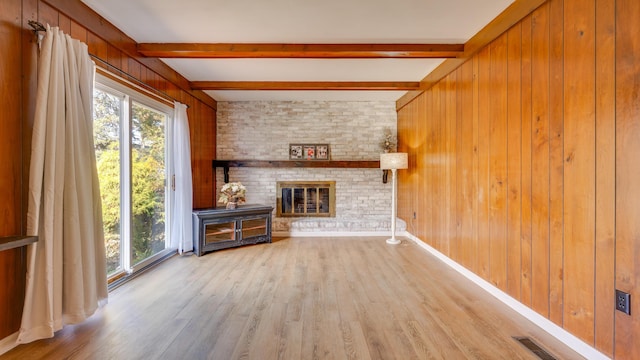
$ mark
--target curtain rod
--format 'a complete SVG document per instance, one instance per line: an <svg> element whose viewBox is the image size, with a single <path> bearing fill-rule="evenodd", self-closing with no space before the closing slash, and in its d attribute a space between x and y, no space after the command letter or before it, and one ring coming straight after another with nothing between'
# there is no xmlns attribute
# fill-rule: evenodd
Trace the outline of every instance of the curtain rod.
<svg viewBox="0 0 640 360"><path fill-rule="evenodd" d="M46 29L42 23L33 20L29 20L28 23L32 28L35 34L36 33L40 31L45 31L46 33Z"/></svg>
<svg viewBox="0 0 640 360"><path fill-rule="evenodd" d="M142 87L146 90L151 92L158 96L172 101L176 101L181 103L181 101L176 99L164 92L154 88L136 78L132 75L122 70L117 68L106 61L102 59L95 55L89 54L91 58L99 62L106 70L118 72L122 75L126 75L125 80L134 82L137 85ZM28 23L32 28L35 35L39 37L39 32L43 31L45 32L47 31L44 25L37 21L33 20L29 20ZM188 104L184 104L189 108L190 107Z"/></svg>

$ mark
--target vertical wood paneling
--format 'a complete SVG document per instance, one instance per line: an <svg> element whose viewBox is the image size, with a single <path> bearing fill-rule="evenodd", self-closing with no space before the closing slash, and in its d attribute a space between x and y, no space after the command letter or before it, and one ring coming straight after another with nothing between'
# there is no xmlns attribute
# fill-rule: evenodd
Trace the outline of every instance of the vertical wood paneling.
<svg viewBox="0 0 640 360"><path fill-rule="evenodd" d="M426 215L426 210L428 207L426 204L426 181L425 177L426 155L426 101L427 93L421 93L412 104L414 109L410 112L411 116L416 116L410 120L411 128L416 133L414 135L416 140L415 159L416 165L413 182L417 193L415 201L416 211L416 219L413 224L416 234L420 234L420 238L427 241L427 234L425 233L427 220Z"/></svg>
<svg viewBox="0 0 640 360"><path fill-rule="evenodd" d="M107 45L107 57L106 59L109 64L117 68L118 69L122 69L122 54L120 50L119 50L115 47L111 45Z"/></svg>
<svg viewBox="0 0 640 360"><path fill-rule="evenodd" d="M46 3L39 0L38 5L38 21L45 25L47 24L53 27L58 26L59 20L59 16L58 11Z"/></svg>
<svg viewBox="0 0 640 360"><path fill-rule="evenodd" d="M58 16L59 21L58 22L58 26L60 30L67 34L70 34L71 28L71 22L70 18L63 14L59 13Z"/></svg>
<svg viewBox="0 0 640 360"><path fill-rule="evenodd" d="M456 186L452 181L451 171L453 162L451 156L450 144L452 140L451 125L452 115L449 102L451 81L452 73L444 79L441 92L441 98L442 128L441 132L443 141L441 155L442 165L443 169L441 170L442 178L441 185L443 209L441 220L442 227L441 232L443 253L447 254L447 256L452 257L452 245L451 236L455 234L455 230L451 231L451 212L454 208L451 203L451 188Z"/></svg>
<svg viewBox="0 0 640 360"><path fill-rule="evenodd" d="M449 151L448 147L450 140L450 127L448 107L448 91L451 74L445 77L441 83L440 103L441 125L441 139L440 164L441 168L440 173L440 190L442 193L442 210L440 218L441 229L440 232L442 241L441 246L444 253L451 258L451 245L448 232L449 230L449 214L451 207L449 202L450 198L450 184L451 179L450 172L451 160L449 157Z"/></svg>
<svg viewBox="0 0 640 360"><path fill-rule="evenodd" d="M427 188L428 182L426 177L427 163L427 151L428 147L427 142L427 112L427 99L429 98L427 94L423 94L417 98L417 105L414 109L414 114L418 116L414 121L414 128L417 129L415 136L417 137L418 143L417 157L416 161L419 165L416 170L416 178L418 194L416 201L417 207L417 222L419 231L423 239L428 239L428 235L426 231L426 226L429 220L427 212L425 210L427 207Z"/></svg>
<svg viewBox="0 0 640 360"><path fill-rule="evenodd" d="M413 127L412 121L416 118L416 114L412 114L413 109L417 106L417 102L413 102L397 112L398 119L397 124L397 134L398 152L406 152L408 155L409 168L405 171L398 172L398 192L397 205L398 217L407 220L407 230L417 236L413 227L412 215L416 208L414 201L415 197L410 195L417 193L416 185L412 179L415 177L416 165L416 142L412 135L416 133L411 131Z"/></svg>
<svg viewBox="0 0 640 360"><path fill-rule="evenodd" d="M521 164L522 177L521 181L522 187L522 193L521 200L522 204L521 215L521 266L521 302L526 305L531 307L532 301L532 181L532 120L532 43L532 30L531 15L522 21L522 98L522 128L521 147L522 165Z"/></svg>
<svg viewBox="0 0 640 360"><path fill-rule="evenodd" d="M615 288L631 293L631 305L632 317L620 312L615 312L615 358L620 359L640 359L640 295L640 188L637 183L640 178L640 117L640 97L640 31L640 3L636 0L616 0L616 30L615 49L616 93L615 97L616 115L616 212L616 240L615 267L616 277Z"/></svg>
<svg viewBox="0 0 640 360"><path fill-rule="evenodd" d="M0 165L0 212L2 220L0 224L0 236L8 236L20 234L21 229L21 169L22 161L20 149L21 129L21 111L22 81L20 72L15 70L20 68L21 56L7 56L7 54L21 54L21 39L20 35L21 19L21 5L19 0L12 0L0 3L0 31L3 35L0 39L0 53L6 54L0 57L0 72L3 76L0 85L0 103L3 113L0 117Z"/></svg>
<svg viewBox="0 0 640 360"><path fill-rule="evenodd" d="M455 178L455 188L452 189L453 195L452 201L455 202L455 208L452 212L452 228L454 232L452 239L453 245L455 249L456 262L466 267L462 230L462 219L461 212L463 211L462 206L463 180L463 173L464 167L460 164L464 163L462 157L464 153L462 147L463 137L461 119L461 115L463 111L463 105L462 96L463 92L462 66L455 70L455 80L451 82L453 87L455 84L455 90L451 96L452 106L455 112L455 134L453 134L455 140L451 145L451 156L455 158L455 169L453 169ZM466 128L464 132L469 132L470 128Z"/></svg>
<svg viewBox="0 0 640 360"><path fill-rule="evenodd" d="M475 258L473 239L474 203L474 185L475 187L473 168L474 131L473 122L473 61L467 61L460 69L458 80L459 106L459 111L457 131L456 154L458 158L456 166L458 183L457 206L457 231L460 258L459 263L472 270L472 259Z"/></svg>
<svg viewBox="0 0 640 360"><path fill-rule="evenodd" d="M0 340L19 330L20 326L25 288L25 274L26 272L24 248L18 248L2 251L0 251L0 291Z"/></svg>
<svg viewBox="0 0 640 360"><path fill-rule="evenodd" d="M456 259L460 259L460 250L459 239L457 235L457 196L458 192L457 161L455 145L458 141L457 136L457 87L459 70L448 76L446 93L447 107L448 138L446 156L448 163L448 178L445 182L448 188L447 194L448 194L446 214L448 214L447 227L444 231L450 250L451 255Z"/></svg>
<svg viewBox="0 0 640 360"><path fill-rule="evenodd" d="M141 79L141 71L142 67L140 63L134 59L130 58L129 61L129 74L133 77L137 79ZM175 99L178 99L179 97L177 93Z"/></svg>
<svg viewBox="0 0 640 360"><path fill-rule="evenodd" d="M507 155L507 264L507 281L506 292L516 299L520 300L521 290L521 211L522 207L521 192L521 153L522 141L521 137L522 129L522 104L521 44L522 35L521 25L519 23L507 32L508 45L507 50L507 76L508 80L507 101L507 140L508 144Z"/></svg>
<svg viewBox="0 0 640 360"><path fill-rule="evenodd" d="M490 47L487 47L478 54L479 109L478 107L479 124L479 135L478 152L479 156L478 177L478 274L485 280L490 281L490 174L490 128L488 122L490 118L490 93L492 85L491 82L491 56Z"/></svg>
<svg viewBox="0 0 640 360"><path fill-rule="evenodd" d="M596 105L596 221L595 274L596 278L595 285L595 345L601 352L613 357L614 329L614 315L615 307L610 298L615 289L615 175L616 171L615 140L615 4L610 1L596 0Z"/></svg>
<svg viewBox="0 0 640 360"><path fill-rule="evenodd" d="M433 212L435 208L433 204L434 198L433 177L434 169L433 165L434 151L434 146L435 138L433 132L434 110L435 106L433 100L433 88L425 93L425 116L424 120L425 134L425 146L423 154L424 168L423 172L424 182L424 211L425 221L423 225L424 238L431 246L436 247L433 234Z"/></svg>
<svg viewBox="0 0 640 360"><path fill-rule="evenodd" d="M193 102L198 104L201 109L206 107L206 111L201 117L196 119L195 121L202 124L202 131L205 136L199 141L197 146L202 148L201 161L201 176L197 180L197 185L199 196L197 200L200 205L211 207L217 203L215 191L215 178L213 170L211 167L211 159L216 157L216 152L215 140L216 136L216 111L198 101L194 97Z"/></svg>
<svg viewBox="0 0 640 360"><path fill-rule="evenodd" d="M121 52L120 57L120 64L121 64L120 68L122 72L126 74L130 74L129 70L130 58L130 57ZM172 84L167 82L162 82L168 86L169 86L169 84L173 85L174 87L176 86ZM176 99L176 97L174 96L168 95L170 96L174 99Z"/></svg>
<svg viewBox="0 0 640 360"><path fill-rule="evenodd" d="M435 248L448 255L443 245L443 240L441 235L443 215L443 197L442 184L444 167L442 164L443 153L442 149L443 141L443 120L441 94L441 82L432 88L433 109L432 114L432 132L431 141L433 144L433 151L431 154L431 170L430 175L432 183L432 193L433 209L431 213L432 219L432 235Z"/></svg>
<svg viewBox="0 0 640 360"><path fill-rule="evenodd" d="M69 34L73 38L85 43L88 43L87 36L88 38L88 31L83 26L78 23L74 21L71 21L71 25Z"/></svg>
<svg viewBox="0 0 640 360"><path fill-rule="evenodd" d="M548 2L532 14L532 175L532 236L532 282L533 286L532 299L532 308L547 317L549 309L549 41Z"/></svg>
<svg viewBox="0 0 640 360"><path fill-rule="evenodd" d="M0 120L0 197L0 236L18 235L22 233L22 194L24 189L22 183L22 112L23 80L20 73L22 56L22 8L20 0L0 1L0 55L0 73L2 77L0 84L0 107L3 111ZM19 330L24 290L24 251L20 248L0 252L0 340Z"/></svg>
<svg viewBox="0 0 640 360"><path fill-rule="evenodd" d="M473 218L472 225L472 236L470 253L472 257L469 266L476 274L479 274L479 250L480 242L479 238L480 228L480 190L479 186L480 178L480 157L479 153L480 141L480 98L479 94L480 90L479 75L480 68L479 63L479 56L474 56L471 61L473 63L472 68L472 116L473 142L472 165L472 176L473 182L472 186L473 196L473 209L472 214Z"/></svg>
<svg viewBox="0 0 640 360"><path fill-rule="evenodd" d="M411 206L405 218L409 220L410 228L415 232L416 236L423 236L421 228L415 225L424 223L422 211L417 210L422 210L419 198L412 194L420 194L423 181L421 181L420 174L424 157L419 155L424 142L418 135L422 127L418 125L419 119L417 108L419 107L420 99L424 96L420 95L406 111L407 121L407 126L404 126L402 131L408 141L406 144L406 149L409 155L410 168L405 173L410 177L407 185L411 188L411 192L404 194L410 198L407 201ZM413 212L416 212L416 219L413 219ZM399 140L399 146L405 146ZM398 128L400 129L402 125L398 122Z"/></svg>
<svg viewBox="0 0 640 360"><path fill-rule="evenodd" d="M439 155L438 152L438 121L437 117L439 113L439 103L436 99L436 90L434 86L429 93L428 101L431 105L426 108L429 115L428 128L427 126L429 148L428 153L428 164L427 171L428 185L429 203L433 207L429 214L429 233L433 246L439 250L440 243L437 234L437 209L436 205L439 200L439 194L437 186L437 178L439 169L437 164Z"/></svg>
<svg viewBox="0 0 640 360"><path fill-rule="evenodd" d="M429 162L423 183L425 201L416 207L429 215L421 226L434 232L425 238L446 254L447 245L450 257L506 291L512 296L607 355L622 359L640 358L640 345L636 338L640 331L640 317L632 312L632 317L615 311L611 299L615 288L632 293L632 309L640 307L637 296L640 252L640 194L635 183L640 176L640 119L640 42L639 34L640 3L629 0L550 0L445 78L425 95L424 114L414 113L413 125L424 122L427 142L435 142L424 155ZM452 123L451 117L450 92L455 92L456 120ZM444 157L434 161L433 154L448 154ZM501 193L498 186L502 180L506 189ZM498 54L504 46L506 54Z"/></svg>
<svg viewBox="0 0 640 360"><path fill-rule="evenodd" d="M507 36L503 35L490 44L491 54L491 95L489 124L490 130L489 143L490 169L490 190L489 194L490 212L490 227L489 231L490 241L490 282L502 290L506 290L506 279L507 249L506 245L507 223L507 149L508 145L507 128Z"/></svg>
<svg viewBox="0 0 640 360"><path fill-rule="evenodd" d="M108 56L108 44L103 40L96 35L88 31L87 38L88 44L88 50L90 54L98 58L106 61Z"/></svg>
<svg viewBox="0 0 640 360"><path fill-rule="evenodd" d="M565 279L564 290L564 328L590 343L594 343L594 276L595 258L594 254L595 192L595 29L595 0L564 0L564 14L565 62L572 65L564 67L564 154L565 160L564 177L565 181L564 194L564 233L565 245L564 262Z"/></svg>
<svg viewBox="0 0 640 360"><path fill-rule="evenodd" d="M551 1L549 5L549 74L549 129L550 133L549 146L550 157L549 190L549 215L550 219L549 226L549 319L562 327L563 317L563 215L564 210L563 193L564 189L563 126L563 43L563 1Z"/></svg>

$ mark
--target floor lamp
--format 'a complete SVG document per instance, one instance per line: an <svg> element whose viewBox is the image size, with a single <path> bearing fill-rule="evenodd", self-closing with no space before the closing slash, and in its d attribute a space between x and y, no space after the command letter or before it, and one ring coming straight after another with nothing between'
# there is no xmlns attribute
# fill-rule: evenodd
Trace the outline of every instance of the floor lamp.
<svg viewBox="0 0 640 360"><path fill-rule="evenodd" d="M397 190L396 179L396 169L408 169L408 153L384 153L380 155L380 168L384 170L391 170L392 174L392 208L391 231L391 237L385 241L389 244L399 244L400 240L396 239L395 235L396 225L396 216L397 207L396 194Z"/></svg>

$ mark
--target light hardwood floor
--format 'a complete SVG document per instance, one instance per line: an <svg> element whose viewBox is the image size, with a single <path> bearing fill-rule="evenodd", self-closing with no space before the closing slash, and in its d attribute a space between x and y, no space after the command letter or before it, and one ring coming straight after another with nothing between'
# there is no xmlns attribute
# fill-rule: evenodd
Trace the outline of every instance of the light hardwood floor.
<svg viewBox="0 0 640 360"><path fill-rule="evenodd" d="M273 244L263 244L219 251L202 256L177 256L111 292L108 304L88 321L80 325L64 327L54 338L19 346L0 358L11 359L539 359L511 337L530 336L559 359L577 359L581 357L514 312L413 243L405 240L398 246L389 246L379 237L295 238L275 239Z"/></svg>

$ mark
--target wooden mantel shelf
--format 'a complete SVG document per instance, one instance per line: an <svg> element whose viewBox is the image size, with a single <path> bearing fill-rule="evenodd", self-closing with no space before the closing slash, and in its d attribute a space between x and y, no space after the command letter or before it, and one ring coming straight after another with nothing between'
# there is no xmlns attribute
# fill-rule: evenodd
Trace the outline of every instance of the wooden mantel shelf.
<svg viewBox="0 0 640 360"><path fill-rule="evenodd" d="M251 167L274 168L379 168L381 163L377 160L373 160L369 161L365 160L359 161L339 161L330 160L328 161L320 160L243 160L213 160L213 168L223 167L224 171L224 180L226 184L229 180L228 173L230 167Z"/></svg>
<svg viewBox="0 0 640 360"><path fill-rule="evenodd" d="M0 237L0 251L6 250L23 246L33 243L37 241L37 237L33 236L10 236L8 237Z"/></svg>

